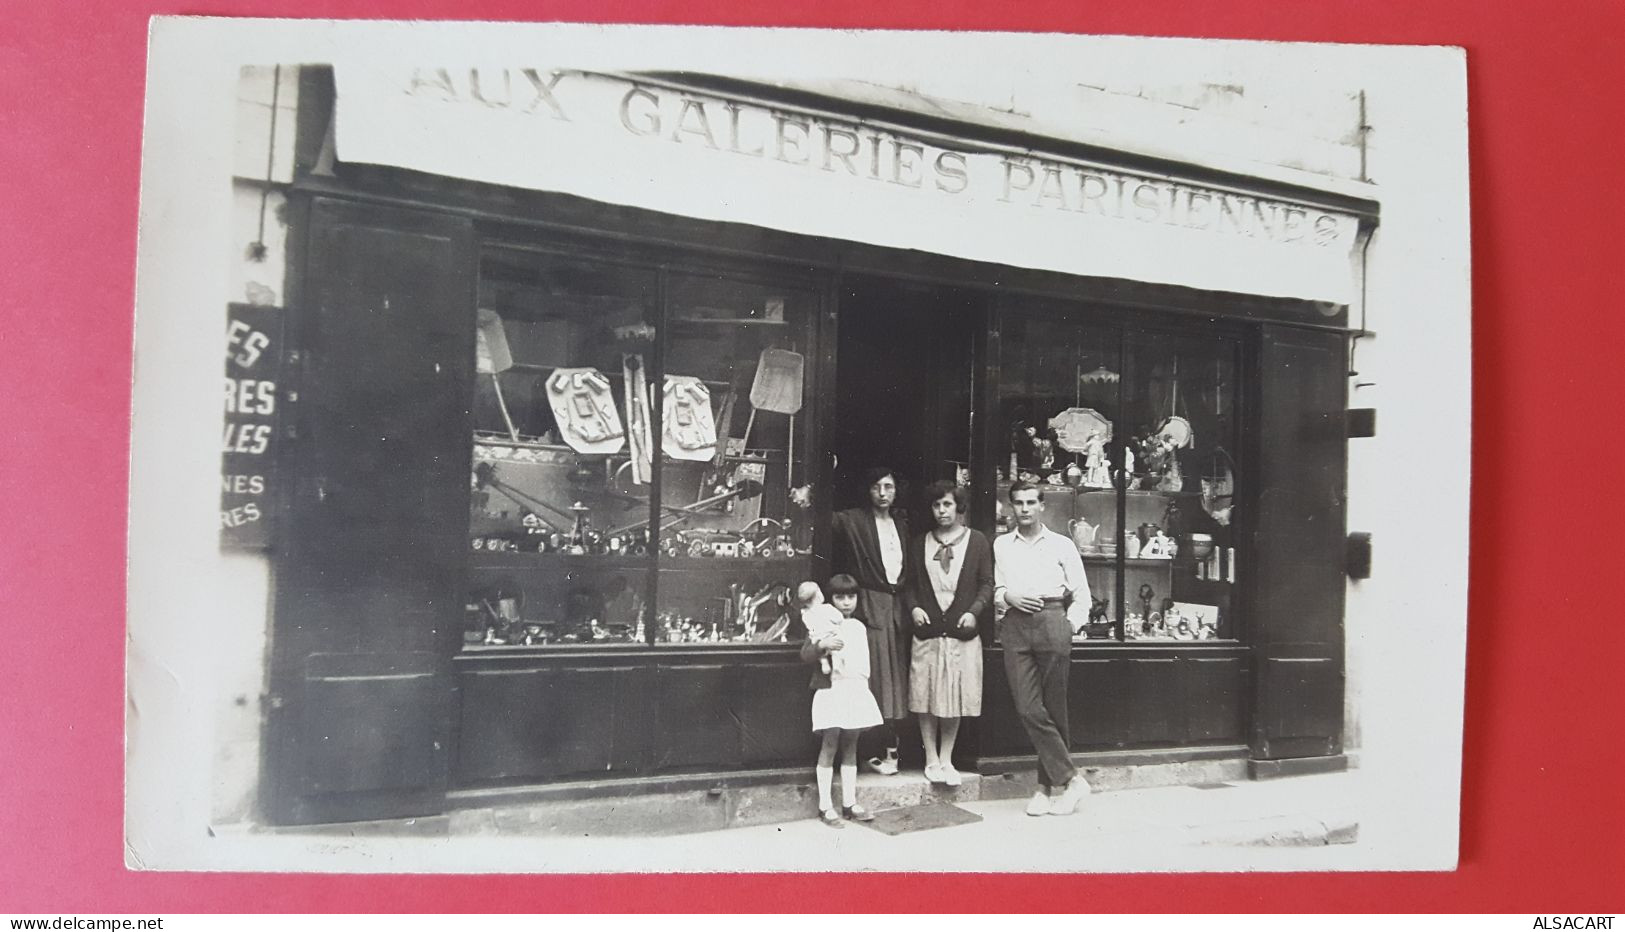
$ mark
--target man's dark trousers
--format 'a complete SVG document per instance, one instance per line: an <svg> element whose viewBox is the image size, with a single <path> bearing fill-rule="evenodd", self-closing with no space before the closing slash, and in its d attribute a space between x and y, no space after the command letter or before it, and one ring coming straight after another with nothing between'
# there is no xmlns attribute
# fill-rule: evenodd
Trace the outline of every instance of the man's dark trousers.
<svg viewBox="0 0 1625 932"><path fill-rule="evenodd" d="M1047 787L1064 787L1077 772L1070 759L1067 698L1071 643L1071 631L1061 600L1047 600L1038 614L1029 614L1013 608L1008 610L998 627L1006 674L1016 711L1038 754L1038 784Z"/></svg>

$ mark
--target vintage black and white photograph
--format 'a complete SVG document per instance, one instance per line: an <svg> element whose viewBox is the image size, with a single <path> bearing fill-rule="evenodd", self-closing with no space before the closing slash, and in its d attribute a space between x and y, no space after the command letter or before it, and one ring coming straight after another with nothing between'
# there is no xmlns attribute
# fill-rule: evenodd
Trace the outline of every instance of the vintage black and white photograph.
<svg viewBox="0 0 1625 932"><path fill-rule="evenodd" d="M1452 869L1456 857L1466 599L1469 393L1465 68L1461 50L1009 34L158 19L152 33L142 199L131 510L127 861L132 867L306 871L1088 871Z"/></svg>

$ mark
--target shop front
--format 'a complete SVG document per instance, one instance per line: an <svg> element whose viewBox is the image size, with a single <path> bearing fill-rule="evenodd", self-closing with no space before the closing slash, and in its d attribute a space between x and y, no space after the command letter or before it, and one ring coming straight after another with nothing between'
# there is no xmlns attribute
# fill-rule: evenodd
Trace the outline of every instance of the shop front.
<svg viewBox="0 0 1625 932"><path fill-rule="evenodd" d="M1073 751L1161 760L1245 759L1257 775L1342 767L1347 355L1359 313L1361 252L1377 217L1373 201L876 107L860 101L694 76L606 75L526 69L463 72L406 68L396 76L304 69L290 210L289 259L264 797L271 822L297 823L433 813L493 794L630 792L685 781L800 778L817 752L789 589L829 575L831 511L862 503L864 470L886 464L914 490L950 478L971 490L970 524L997 533L1009 483L1026 478L1044 488L1046 523L1079 546L1095 601L1073 640ZM961 746L962 770L1030 767L1030 747L1010 705L991 618L983 619L985 712Z"/></svg>

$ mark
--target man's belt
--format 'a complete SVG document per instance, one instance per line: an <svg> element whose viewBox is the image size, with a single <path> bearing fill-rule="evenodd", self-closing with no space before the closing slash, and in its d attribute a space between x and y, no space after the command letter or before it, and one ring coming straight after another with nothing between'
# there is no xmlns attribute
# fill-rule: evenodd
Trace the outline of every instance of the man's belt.
<svg viewBox="0 0 1625 932"><path fill-rule="evenodd" d="M1052 609L1066 609L1069 601L1062 597L1054 597L1041 599L1043 605L1040 611ZM1009 610L1020 613L1032 615L1038 613L1026 613L1012 605Z"/></svg>

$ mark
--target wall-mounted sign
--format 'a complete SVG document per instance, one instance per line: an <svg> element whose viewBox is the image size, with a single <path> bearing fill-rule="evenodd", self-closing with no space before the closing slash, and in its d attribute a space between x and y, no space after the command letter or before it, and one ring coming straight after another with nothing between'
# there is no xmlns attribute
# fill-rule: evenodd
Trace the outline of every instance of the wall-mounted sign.
<svg viewBox="0 0 1625 932"><path fill-rule="evenodd" d="M459 69L401 67L397 69L337 69L336 153L342 160L383 164L497 184L558 192L706 220L724 221L1043 270L1349 305L1356 301L1360 224L1358 216L1263 194L1117 166L906 131L865 120L728 98L619 76L541 68Z"/></svg>
<svg viewBox="0 0 1625 932"><path fill-rule="evenodd" d="M222 455L221 546L236 549L263 549L271 543L271 493L274 483L274 454L281 397L280 388L282 309L234 303L228 307Z"/></svg>

